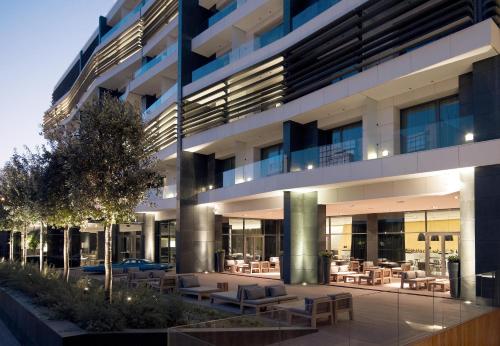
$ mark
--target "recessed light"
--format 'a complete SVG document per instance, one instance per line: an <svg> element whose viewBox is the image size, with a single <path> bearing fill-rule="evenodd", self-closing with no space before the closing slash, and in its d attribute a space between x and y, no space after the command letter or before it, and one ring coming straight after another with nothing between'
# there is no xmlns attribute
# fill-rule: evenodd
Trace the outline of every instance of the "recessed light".
<svg viewBox="0 0 500 346"><path fill-rule="evenodd" d="M474 134L469 132L469 134L468 132L465 136L465 140L466 142L470 142L474 140Z"/></svg>

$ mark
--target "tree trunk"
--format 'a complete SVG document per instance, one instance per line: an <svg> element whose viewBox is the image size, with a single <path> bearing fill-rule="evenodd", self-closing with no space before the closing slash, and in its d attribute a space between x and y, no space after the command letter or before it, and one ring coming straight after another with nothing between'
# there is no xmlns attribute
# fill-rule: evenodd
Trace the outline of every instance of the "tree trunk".
<svg viewBox="0 0 500 346"><path fill-rule="evenodd" d="M70 228L67 224L64 229L63 234L64 238L63 239L63 249L64 247L63 254L63 276L64 280L69 281L70 265L70 239L69 232Z"/></svg>
<svg viewBox="0 0 500 346"><path fill-rule="evenodd" d="M39 244L40 248L39 249L39 266L40 272L43 272L43 244L44 246L43 240L44 242L43 234L44 226L43 222L41 223L39 239Z"/></svg>
<svg viewBox="0 0 500 346"><path fill-rule="evenodd" d="M27 262L27 226L25 226L24 229L21 234L21 242L22 252L22 256L21 260L22 266L25 266Z"/></svg>
<svg viewBox="0 0 500 346"><path fill-rule="evenodd" d="M10 236L9 253L9 259L11 262L14 261L14 230L10 231Z"/></svg>
<svg viewBox="0 0 500 346"><path fill-rule="evenodd" d="M112 226L114 223L114 219L112 219L111 223L105 225L105 242L104 246L105 256L104 262L105 270L105 299L111 303L112 299Z"/></svg>

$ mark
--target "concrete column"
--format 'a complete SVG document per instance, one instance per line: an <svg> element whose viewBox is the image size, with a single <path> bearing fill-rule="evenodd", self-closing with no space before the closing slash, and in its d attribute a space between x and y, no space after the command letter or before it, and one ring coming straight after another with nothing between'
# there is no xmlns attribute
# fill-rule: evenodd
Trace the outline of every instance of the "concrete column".
<svg viewBox="0 0 500 346"><path fill-rule="evenodd" d="M367 99L363 108L362 122L363 132L363 160L378 158L379 140L380 138L378 126L377 106L377 102L371 99Z"/></svg>
<svg viewBox="0 0 500 346"><path fill-rule="evenodd" d="M380 137L379 136L378 156L392 156L400 153L400 116L399 109L393 106L391 100L391 104L379 104L377 111L378 128Z"/></svg>
<svg viewBox="0 0 500 346"><path fill-rule="evenodd" d="M460 223L461 227L460 234L460 248L459 253L461 261L460 268L462 278L461 285L461 291L462 297L471 299L476 296L475 287L475 269L476 265L475 242L475 204L474 167L467 169L462 169L460 173L461 184L460 195Z"/></svg>
<svg viewBox="0 0 500 346"><path fill-rule="evenodd" d="M318 283L318 272L319 232L318 215L320 215L318 205L318 196L317 192L302 193L285 191L284 196L284 259L283 264L284 282L288 284L313 283Z"/></svg>
<svg viewBox="0 0 500 346"><path fill-rule="evenodd" d="M155 218L154 214L143 214L143 222L144 242L145 258L149 260L154 261L155 257Z"/></svg>
<svg viewBox="0 0 500 346"><path fill-rule="evenodd" d="M377 214L368 214L367 217L367 247L366 251L367 255L367 260L374 261L378 260L378 218Z"/></svg>

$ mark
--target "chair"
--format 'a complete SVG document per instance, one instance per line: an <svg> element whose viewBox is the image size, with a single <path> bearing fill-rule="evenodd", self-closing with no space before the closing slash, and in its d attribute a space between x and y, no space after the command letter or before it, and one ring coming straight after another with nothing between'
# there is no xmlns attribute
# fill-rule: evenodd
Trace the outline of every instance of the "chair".
<svg viewBox="0 0 500 346"><path fill-rule="evenodd" d="M345 293L340 293L336 294L328 295L332 301L332 311L334 323L337 323L338 319L338 313L349 312L349 319L353 321L353 303L352 294L344 292Z"/></svg>
<svg viewBox="0 0 500 346"><path fill-rule="evenodd" d="M389 284L390 283L392 282L392 272L391 268L383 268L382 270L381 268L382 274L382 284L386 283L387 280Z"/></svg>
<svg viewBox="0 0 500 346"><path fill-rule="evenodd" d="M334 325L334 320L332 312L332 300L328 297L321 297L319 298L305 298L303 307L298 307L288 308L288 323L291 324L294 316L305 318L309 320L312 328L316 328L317 320L322 319L329 319L331 324Z"/></svg>
<svg viewBox="0 0 500 346"><path fill-rule="evenodd" d="M271 270L278 271L279 273L280 267L280 261L279 257L270 257L270 262Z"/></svg>
<svg viewBox="0 0 500 346"><path fill-rule="evenodd" d="M363 271L365 271L369 269L374 267L373 261L364 261L363 264Z"/></svg>
<svg viewBox="0 0 500 346"><path fill-rule="evenodd" d="M397 276L395 277L401 276L401 272L405 271L409 271L411 268L411 264L409 263L402 263L400 267L396 267L392 268L392 274L395 275Z"/></svg>
<svg viewBox="0 0 500 346"><path fill-rule="evenodd" d="M270 262L268 261L263 261L261 262L260 263L260 267L261 273L267 272L268 273L269 273L271 268L270 266Z"/></svg>
<svg viewBox="0 0 500 346"><path fill-rule="evenodd" d="M367 282L367 284L374 285L378 283L382 284L382 270L380 269L372 269L366 272L368 273L359 277L359 283L360 285L363 280Z"/></svg>
<svg viewBox="0 0 500 346"><path fill-rule="evenodd" d="M225 260L225 264L224 269L232 273L236 272L236 261L232 259L228 260Z"/></svg>
<svg viewBox="0 0 500 346"><path fill-rule="evenodd" d="M253 262L250 262L250 274L257 273L261 273L261 269L260 262L255 261L251 261Z"/></svg>
<svg viewBox="0 0 500 346"><path fill-rule="evenodd" d="M148 282L150 278L150 276L148 272L134 271L128 273L128 286L129 288L133 287L137 287L142 284L147 285Z"/></svg>
<svg viewBox="0 0 500 346"><path fill-rule="evenodd" d="M357 261L351 260L349 266L349 270L352 271L359 272L360 268L360 264L359 261Z"/></svg>
<svg viewBox="0 0 500 346"><path fill-rule="evenodd" d="M198 280L198 277L194 275L183 275L179 277L179 281L178 290L181 295L187 295L196 296L198 301L200 301L205 297L209 297L213 293L221 291L221 289L215 287L201 286Z"/></svg>

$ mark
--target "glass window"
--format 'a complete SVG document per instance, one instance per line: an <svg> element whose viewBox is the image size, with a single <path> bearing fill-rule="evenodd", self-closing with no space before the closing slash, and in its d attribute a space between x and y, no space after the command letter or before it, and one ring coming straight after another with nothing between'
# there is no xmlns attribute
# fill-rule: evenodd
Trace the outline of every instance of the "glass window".
<svg viewBox="0 0 500 346"><path fill-rule="evenodd" d="M366 220L353 220L353 217L349 216L344 217L328 217L326 223L326 248L331 251L340 258L348 259L352 257L360 259L366 259Z"/></svg>
<svg viewBox="0 0 500 346"><path fill-rule="evenodd" d="M235 184L235 157L231 157L220 161L220 164L218 168L218 172L219 176L222 175L222 187L231 186Z"/></svg>
<svg viewBox="0 0 500 346"><path fill-rule="evenodd" d="M362 160L362 122L357 122L348 125L325 131L327 136L324 140L324 145L320 147L320 166L328 166Z"/></svg>
<svg viewBox="0 0 500 346"><path fill-rule="evenodd" d="M284 145L280 144L275 145L264 148L261 149L261 175L262 177L283 173L283 146Z"/></svg>
<svg viewBox="0 0 500 346"><path fill-rule="evenodd" d="M462 143L467 119L460 119L459 103L457 95L449 98L439 100L409 108L401 111L401 152L406 153L456 145Z"/></svg>

